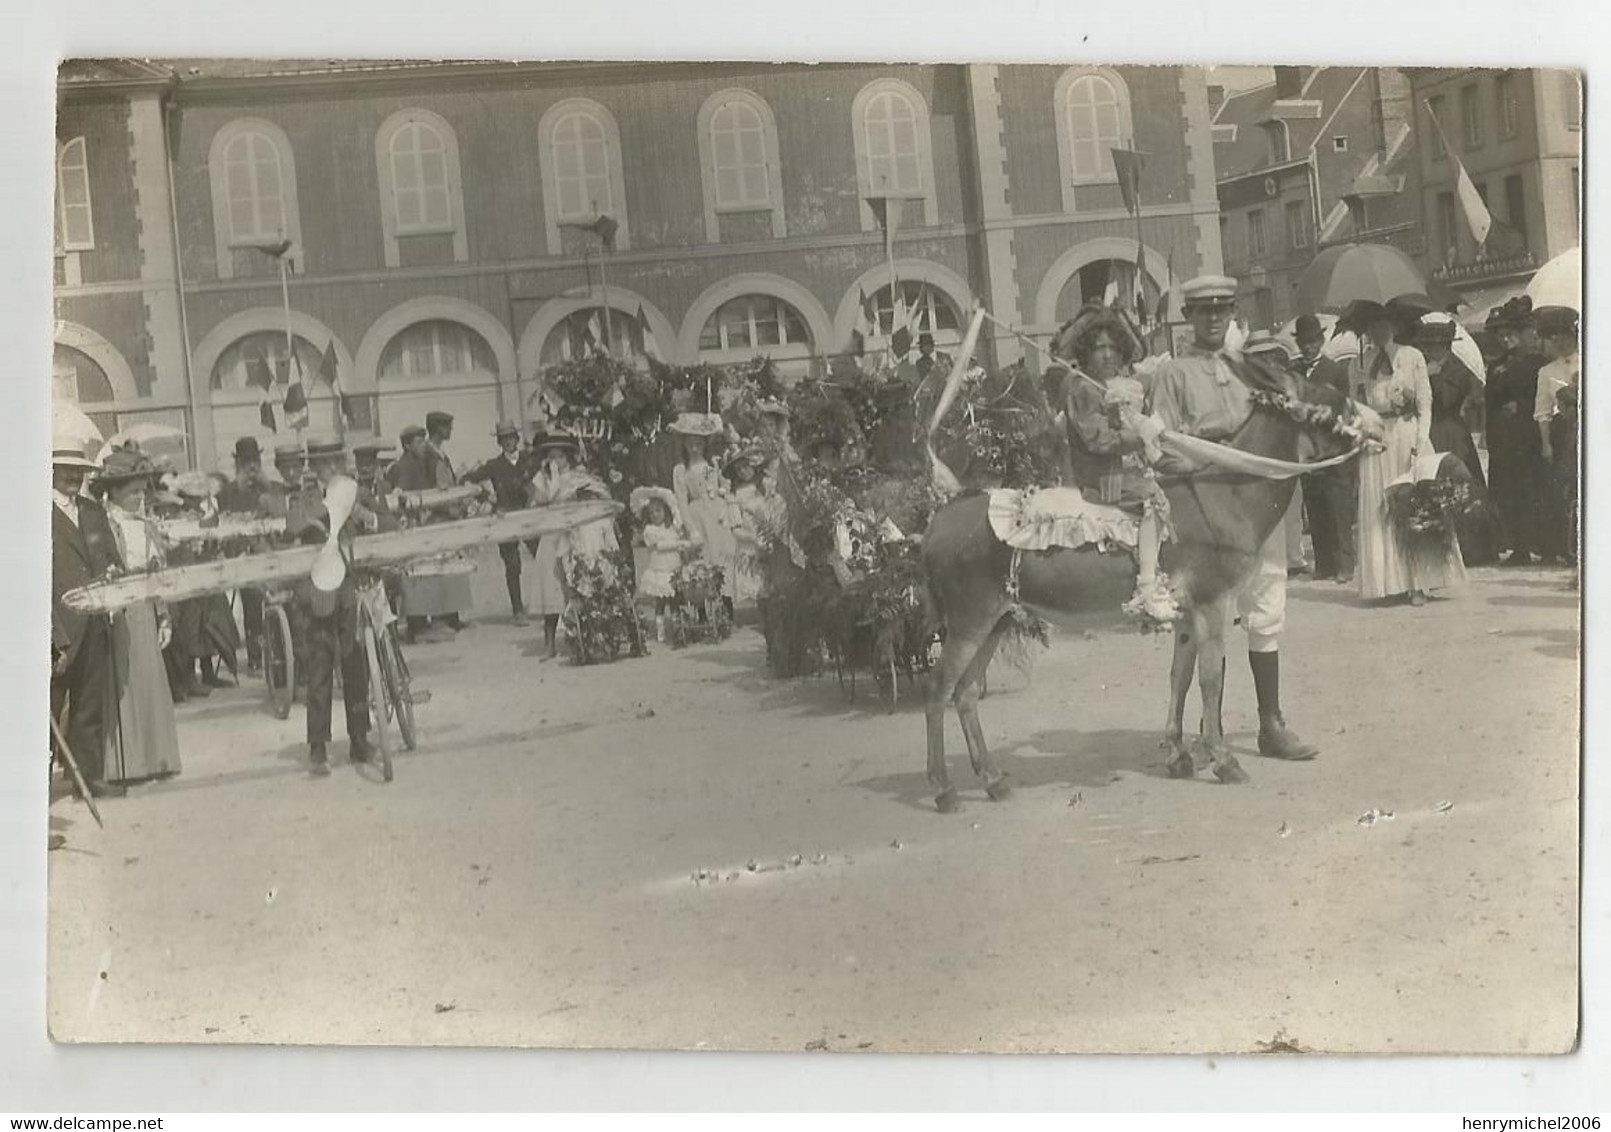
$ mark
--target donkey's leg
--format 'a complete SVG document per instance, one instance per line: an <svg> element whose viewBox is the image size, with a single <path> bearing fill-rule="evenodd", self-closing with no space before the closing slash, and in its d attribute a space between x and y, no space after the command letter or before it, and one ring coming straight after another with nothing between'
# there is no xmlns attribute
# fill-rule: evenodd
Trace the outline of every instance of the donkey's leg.
<svg viewBox="0 0 1611 1132"><path fill-rule="evenodd" d="M936 806L942 814L956 812L960 807L955 790L950 781L946 764L944 728L946 711L958 689L959 684L987 634L975 628L971 633L963 633L957 626L949 625L939 661L930 673L925 708L927 743L927 778L936 791Z"/></svg>
<svg viewBox="0 0 1611 1132"><path fill-rule="evenodd" d="M1001 801L1011 793L1007 775L996 766L989 752L978 715L977 705L983 691L988 667L1006 631L1005 618L998 620L978 648L971 662L963 674L955 694L955 701L974 772L984 781L987 793L992 800Z"/></svg>
<svg viewBox="0 0 1611 1132"><path fill-rule="evenodd" d="M1198 678L1203 707L1203 740L1216 777L1223 783L1242 783L1248 781L1248 777L1230 752L1224 737L1222 712L1225 674L1225 640L1227 625L1228 606L1222 602L1208 608L1208 614L1198 626L1201 635L1198 658Z"/></svg>
<svg viewBox="0 0 1611 1132"><path fill-rule="evenodd" d="M1182 625L1176 629L1170 676L1170 696L1162 746L1169 752L1165 768L1172 778L1189 778L1194 776L1195 768L1190 751L1184 741L1183 720L1185 705L1196 666L1199 636L1196 624L1196 611L1192 610Z"/></svg>

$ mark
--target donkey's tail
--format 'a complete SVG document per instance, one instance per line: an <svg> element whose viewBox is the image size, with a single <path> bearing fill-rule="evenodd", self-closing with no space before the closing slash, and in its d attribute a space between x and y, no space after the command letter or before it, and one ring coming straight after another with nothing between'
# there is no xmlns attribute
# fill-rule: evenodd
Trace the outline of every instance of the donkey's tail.
<svg viewBox="0 0 1611 1132"><path fill-rule="evenodd" d="M960 482L952 471L939 457L935 449L934 440L940 423L956 400L976 346L985 314L983 308L974 311L964 338L956 353L951 372L936 406L926 433L926 445L932 479L936 488L947 497L959 494L963 489Z"/></svg>

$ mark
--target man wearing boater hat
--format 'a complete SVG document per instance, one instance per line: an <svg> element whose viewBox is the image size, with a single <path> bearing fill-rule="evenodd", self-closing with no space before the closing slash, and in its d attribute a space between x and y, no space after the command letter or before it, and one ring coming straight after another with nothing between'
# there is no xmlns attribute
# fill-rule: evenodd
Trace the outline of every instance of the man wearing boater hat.
<svg viewBox="0 0 1611 1132"><path fill-rule="evenodd" d="M220 511L248 515L258 515L261 511L268 484L263 475L261 448L256 438L245 436L237 439L234 450L235 477L220 490L218 501ZM256 587L242 587L239 591L249 671L255 672L259 670L263 619L263 594Z"/></svg>
<svg viewBox="0 0 1611 1132"><path fill-rule="evenodd" d="M521 453L521 430L511 422L501 422L496 427L494 435L500 448L500 453L463 476L465 483L491 483L498 511L505 512L531 507L531 481L536 469L534 453ZM500 553L505 567L507 588L513 615L512 623L517 626L528 625L521 586L522 567L519 540L512 540L499 545Z"/></svg>
<svg viewBox="0 0 1611 1132"><path fill-rule="evenodd" d="M125 789L104 782L103 718L110 674L111 646L109 621L105 616L75 611L62 601L64 593L122 570L114 534L102 505L80 493L87 475L96 468L79 445L59 436L53 440L52 477L52 616L50 710L61 726L81 774L94 797L123 796Z"/></svg>
<svg viewBox="0 0 1611 1132"><path fill-rule="evenodd" d="M1191 280L1182 286L1183 310L1193 327L1194 343L1158 367L1152 389L1153 411L1168 429L1209 440L1223 441L1233 435L1252 414L1250 392L1224 355L1226 335L1235 309L1236 282L1228 277L1208 275ZM1316 747L1304 742L1287 726L1280 705L1279 637L1284 624L1287 577L1286 534L1279 523L1264 544L1258 569L1238 596L1238 610L1249 641L1249 662L1253 673L1260 723L1257 751L1265 757L1296 761L1312 759L1319 753Z"/></svg>

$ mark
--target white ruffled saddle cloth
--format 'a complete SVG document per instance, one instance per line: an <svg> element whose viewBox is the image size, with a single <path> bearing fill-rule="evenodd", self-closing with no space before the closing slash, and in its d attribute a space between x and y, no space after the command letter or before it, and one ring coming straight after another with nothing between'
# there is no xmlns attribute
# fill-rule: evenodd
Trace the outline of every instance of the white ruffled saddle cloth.
<svg viewBox="0 0 1611 1132"><path fill-rule="evenodd" d="M1091 502L1075 487L1051 487L1035 489L993 489L989 491L988 515L993 532L1005 544L1019 550L1043 550L1055 547L1078 548L1090 545L1135 549L1138 537L1138 520L1115 507Z"/></svg>

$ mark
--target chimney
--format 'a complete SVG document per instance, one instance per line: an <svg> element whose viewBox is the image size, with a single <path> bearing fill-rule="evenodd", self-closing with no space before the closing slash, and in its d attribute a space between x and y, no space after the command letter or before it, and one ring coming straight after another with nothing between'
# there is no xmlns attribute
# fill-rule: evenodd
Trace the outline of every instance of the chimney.
<svg viewBox="0 0 1611 1132"><path fill-rule="evenodd" d="M1300 98L1306 76L1307 68L1296 66L1278 66L1274 68L1276 92L1277 98L1283 100Z"/></svg>
<svg viewBox="0 0 1611 1132"><path fill-rule="evenodd" d="M1207 87L1207 96L1211 119L1216 118L1226 98L1224 85L1214 84Z"/></svg>

